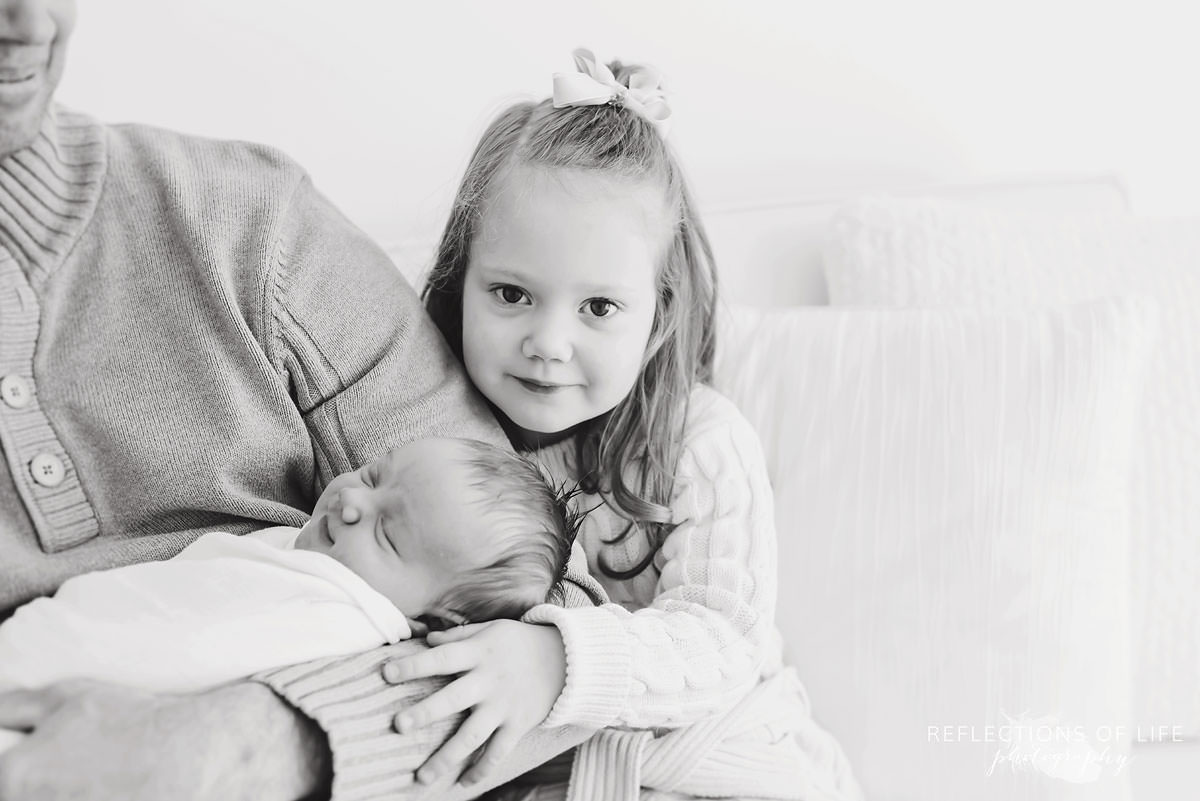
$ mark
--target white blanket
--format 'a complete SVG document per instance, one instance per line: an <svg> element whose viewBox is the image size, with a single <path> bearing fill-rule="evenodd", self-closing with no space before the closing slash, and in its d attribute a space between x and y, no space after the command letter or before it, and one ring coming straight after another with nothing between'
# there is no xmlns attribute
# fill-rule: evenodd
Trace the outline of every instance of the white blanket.
<svg viewBox="0 0 1200 801"><path fill-rule="evenodd" d="M264 670L318 658L359 652L412 636L406 619L392 603L346 567L327 555L292 548L299 529L278 527L239 537L221 532L206 534L169 561L143 563L74 577L65 582L54 597L38 599L21 607L0 628L0 686L37 687L69 678L91 678L159 692L199 691Z"/></svg>

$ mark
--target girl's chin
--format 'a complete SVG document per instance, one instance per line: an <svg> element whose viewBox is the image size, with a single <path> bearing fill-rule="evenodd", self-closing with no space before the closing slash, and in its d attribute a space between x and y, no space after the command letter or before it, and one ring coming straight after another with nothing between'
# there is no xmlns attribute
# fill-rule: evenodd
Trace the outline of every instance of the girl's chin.
<svg viewBox="0 0 1200 801"><path fill-rule="evenodd" d="M566 433L577 427L584 420L576 420L559 416L547 416L544 410L531 410L524 408L514 408L512 412L492 400L491 404L494 414L510 432L514 431L527 433L532 436L551 437Z"/></svg>
<svg viewBox="0 0 1200 801"><path fill-rule="evenodd" d="M517 423L522 429L532 435L544 437L550 437L566 433L576 428L581 421L577 421L562 425L554 424L548 425L539 421L535 421L530 424Z"/></svg>
<svg viewBox="0 0 1200 801"><path fill-rule="evenodd" d="M579 422L564 427L547 425L542 421L515 421L510 417L506 417L504 426L507 436L516 443L526 448L535 449L553 444L571 435L578 428ZM523 425L529 422L533 425Z"/></svg>

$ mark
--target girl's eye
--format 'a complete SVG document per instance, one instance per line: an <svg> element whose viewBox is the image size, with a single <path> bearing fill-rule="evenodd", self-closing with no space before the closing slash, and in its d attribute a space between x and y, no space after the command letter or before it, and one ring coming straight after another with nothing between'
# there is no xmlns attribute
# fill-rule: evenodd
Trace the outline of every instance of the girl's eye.
<svg viewBox="0 0 1200 801"><path fill-rule="evenodd" d="M506 304L513 305L521 304L529 298L524 291L517 287L512 285L500 285L493 288L491 291L500 301Z"/></svg>
<svg viewBox="0 0 1200 801"><path fill-rule="evenodd" d="M612 301L601 298L595 298L586 302L585 307L588 313L597 318L604 318L609 316L618 310L618 306Z"/></svg>

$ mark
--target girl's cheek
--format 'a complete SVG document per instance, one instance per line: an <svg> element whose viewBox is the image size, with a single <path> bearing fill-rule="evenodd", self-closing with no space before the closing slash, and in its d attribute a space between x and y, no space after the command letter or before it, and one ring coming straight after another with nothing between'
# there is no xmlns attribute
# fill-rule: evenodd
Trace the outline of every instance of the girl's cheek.
<svg viewBox="0 0 1200 801"><path fill-rule="evenodd" d="M474 349L465 350L464 357L464 365L469 380L478 388L483 388L485 384L484 377L481 373L480 357L474 351Z"/></svg>

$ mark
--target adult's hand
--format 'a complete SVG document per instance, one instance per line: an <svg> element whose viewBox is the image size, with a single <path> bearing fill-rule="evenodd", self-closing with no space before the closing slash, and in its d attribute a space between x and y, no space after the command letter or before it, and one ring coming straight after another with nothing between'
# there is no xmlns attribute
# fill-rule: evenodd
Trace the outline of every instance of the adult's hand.
<svg viewBox="0 0 1200 801"><path fill-rule="evenodd" d="M119 799L126 801L240 801L289 801L328 793L331 760L325 736L312 722L289 707L267 687L251 683L234 684L196 695L156 695L94 682L66 682L39 690L19 690L0 694L0 727L28 731L30 736L0 755L0 801Z"/></svg>

